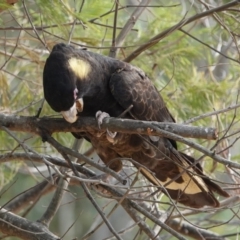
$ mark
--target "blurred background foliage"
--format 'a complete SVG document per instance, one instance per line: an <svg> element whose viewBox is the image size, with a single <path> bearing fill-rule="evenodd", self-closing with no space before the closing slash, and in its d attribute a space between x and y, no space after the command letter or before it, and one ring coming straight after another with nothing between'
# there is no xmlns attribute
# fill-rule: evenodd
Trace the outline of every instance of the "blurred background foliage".
<svg viewBox="0 0 240 240"><path fill-rule="evenodd" d="M52 47L57 43L61 42L70 43L104 55L108 55L112 44L113 32L113 25L115 12L114 1L104 1L90 0L86 1L66 0L53 1L45 0L27 0L19 1L11 7L6 6L5 1L0 1L0 9L8 8L0 13L0 113L30 116L36 115L42 103L43 98L42 79L42 73L45 61ZM131 63L143 69L152 80L163 96L171 112L178 122L184 122L191 118L209 112L222 109L238 103L239 81L239 11L227 11L202 18L182 28L185 32L181 31L175 31L169 34L159 42L134 59ZM152 0L127 36L123 45L118 54L117 58L123 60L138 47L159 33L186 18L202 12L206 9L202 1L162 0ZM76 224L72 226L64 239L80 238L101 221L97 213L78 187L72 187L70 192L66 196L58 214L52 223L54 231L60 235L65 233L72 223L78 218ZM2 205L21 192L34 185L44 177L37 171L31 172L36 166L28 162L3 163L0 172L0 185L3 193L0 200ZM218 127L221 136L234 132L238 132L239 110L235 110L201 119L192 124L199 126ZM27 133L14 133L16 137L35 151L55 156L59 154L47 144L43 143L40 138ZM203 214L190 216L189 221L206 228L215 224L218 218L230 219L233 215L230 210L226 210L216 215ZM119 0L116 35L119 33L131 14L138 1L129 1ZM22 146L5 132L0 130L0 155L9 152L23 152ZM119 210L110 217L114 227L119 230L134 223L123 211ZM44 210L51 197L49 195L42 198L33 209L27 214L27 218L37 220ZM62 133L53 136L64 145L70 147L73 142L72 134ZM239 162L239 142L235 141L227 153L231 158ZM106 213L116 202L103 199L96 195L99 203ZM212 229L220 233L230 233L236 231L236 225L227 225ZM231 138L226 137L219 145L218 152L223 149L237 138L237 133ZM40 116L51 117L56 115L45 102ZM88 239L103 239L111 234L105 229ZM219 6L230 1L210 0L204 3L215 6ZM138 230L134 226L131 231L123 235L125 239L132 239ZM207 157L205 163L205 169L208 173L212 167L212 163ZM202 145L211 148L215 142L199 140ZM218 169L214 172L226 172L225 168L218 165ZM170 234L163 232L164 239L170 239ZM201 157L201 154L189 149L193 155ZM89 149L89 143L83 146L83 151ZM135 239L147 239L143 235ZM219 52L231 58L224 57ZM210 218L214 219L210 225ZM168 201L165 196L163 201ZM119 213L122 217L119 221Z"/></svg>

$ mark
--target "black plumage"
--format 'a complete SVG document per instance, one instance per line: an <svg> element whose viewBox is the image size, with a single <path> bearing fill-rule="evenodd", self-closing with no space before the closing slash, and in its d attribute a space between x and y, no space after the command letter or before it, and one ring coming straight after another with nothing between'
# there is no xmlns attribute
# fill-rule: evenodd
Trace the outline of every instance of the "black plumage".
<svg viewBox="0 0 240 240"><path fill-rule="evenodd" d="M134 106L130 110L124 117L127 118L151 121L168 122L174 122L174 119L168 110L160 94L142 70L127 63L84 50L78 49L72 46L61 43L55 45L45 64L43 75L44 94L47 101L54 111L61 112L66 120L70 122L75 122L79 116L95 117L97 111L107 112L111 117L117 117L132 105ZM213 194L215 192L223 196L227 197L228 193L223 190L204 175L201 167L198 163L194 164L195 160L191 157L178 151L176 142L166 138L142 136L134 134L127 134L117 133L116 137L110 141L108 135L90 130L83 135L90 141L105 164L116 171L121 170L122 165L120 157L131 158L144 166L156 175L155 176L145 169L141 167L141 172L149 181L158 186L163 186L172 199L189 206L197 208L207 205L216 207L220 204ZM77 134L73 134L77 137L82 137Z"/></svg>

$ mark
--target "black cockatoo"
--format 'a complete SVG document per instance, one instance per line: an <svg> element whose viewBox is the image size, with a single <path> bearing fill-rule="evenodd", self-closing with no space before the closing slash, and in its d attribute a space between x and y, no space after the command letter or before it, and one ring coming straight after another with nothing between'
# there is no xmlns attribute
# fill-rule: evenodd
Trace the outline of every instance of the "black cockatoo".
<svg viewBox="0 0 240 240"><path fill-rule="evenodd" d="M150 121L167 122L174 122L174 119L168 110L160 94L146 75L142 70L127 63L82 49L78 49L70 45L61 43L54 46L50 55L46 61L43 74L43 82L45 99L54 111L61 112L63 116L68 122L73 123L80 117L95 117L97 112L107 113L112 117L118 117L127 109L132 105L132 107L124 117L126 118ZM173 199L185 205L196 208L202 207L206 205L216 207L220 205L213 192L226 197L230 196L222 188L213 182L204 174L200 165L191 157L177 150L177 145L175 141L162 137L140 136L136 134L128 134L118 133L110 141L108 134L101 134L93 130L82 134L86 139L91 142L96 151L105 164L115 171L120 171L122 167L122 163L120 158L131 158L146 168L141 168L142 174L151 182L156 185L163 187L165 193ZM78 137L77 133L73 134Z"/></svg>

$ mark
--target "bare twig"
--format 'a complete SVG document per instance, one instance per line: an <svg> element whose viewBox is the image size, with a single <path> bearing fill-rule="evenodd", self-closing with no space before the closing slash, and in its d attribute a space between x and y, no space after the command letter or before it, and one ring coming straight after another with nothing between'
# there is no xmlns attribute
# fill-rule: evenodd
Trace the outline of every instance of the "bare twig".
<svg viewBox="0 0 240 240"><path fill-rule="evenodd" d="M112 226L111 224L105 216L105 215L100 208L92 196L85 183L83 183L81 184L84 190L87 195L88 198L96 209L101 216L103 220L107 226L109 230L116 238L116 239L121 240L122 240L122 239Z"/></svg>
<svg viewBox="0 0 240 240"><path fill-rule="evenodd" d="M115 45L116 47L116 35L117 23L118 7L119 5L118 0L115 0L115 6L114 17L113 30L112 43L112 47L111 45L109 56L115 58L116 54L115 55L116 50Z"/></svg>
<svg viewBox="0 0 240 240"><path fill-rule="evenodd" d="M199 116L197 116L183 122L183 124L187 124L198 121L198 120L208 117L222 113L230 111L236 109L240 107L240 104L235 104L237 105L230 106L226 108L219 110L206 113Z"/></svg>
<svg viewBox="0 0 240 240"><path fill-rule="evenodd" d="M186 31L181 28L178 30L182 32L186 35L190 37L198 42L199 42L203 45L209 48L215 52L216 52L222 56L233 61L237 63L239 63L239 60L237 60L228 56L224 54L220 51L219 51L215 48L204 42L200 40Z"/></svg>
<svg viewBox="0 0 240 240"><path fill-rule="evenodd" d="M44 47L47 47L45 43L41 38L38 32L35 27L35 26L32 21L28 11L28 9L25 4L25 0L22 0L23 6L28 19L32 27L31 31L32 30L34 31L36 35L38 40L41 42Z"/></svg>
<svg viewBox="0 0 240 240"><path fill-rule="evenodd" d="M150 2L150 0L142 0L133 12L128 20L120 32L116 39L114 34L114 46L113 44L110 50L109 55L109 56L115 58L119 49L123 44L127 36L134 26L136 22ZM114 27L116 27L115 24Z"/></svg>

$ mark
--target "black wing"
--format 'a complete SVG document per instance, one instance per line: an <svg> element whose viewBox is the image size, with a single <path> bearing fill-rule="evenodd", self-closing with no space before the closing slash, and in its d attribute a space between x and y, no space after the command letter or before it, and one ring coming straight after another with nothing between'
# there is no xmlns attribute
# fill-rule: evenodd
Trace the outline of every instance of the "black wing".
<svg viewBox="0 0 240 240"><path fill-rule="evenodd" d="M141 169L141 171L145 177L153 183L166 189L168 194L175 200L189 206L198 208L206 205L218 207L219 203L212 193L213 190L224 196L228 196L228 194L203 174L200 164L194 164L194 159L178 151L177 152L176 142L165 138L159 138L157 143L150 139L152 138L144 137L141 150L132 152L132 158L140 163L152 172L154 172L155 176L145 169ZM172 116L169 112L160 94L145 74L141 70L130 65L126 65L126 68L121 69L112 75L110 82L110 88L114 97L125 110L131 105L133 105L130 113L135 119L151 121L166 122L175 122Z"/></svg>
<svg viewBox="0 0 240 240"><path fill-rule="evenodd" d="M120 70L112 75L110 82L110 86L112 94L122 107L126 109L132 104L133 106L131 113L134 118L141 120L153 121L164 122L176 122L172 116L169 112L161 96L157 90L143 71L133 66L127 65L126 68Z"/></svg>

